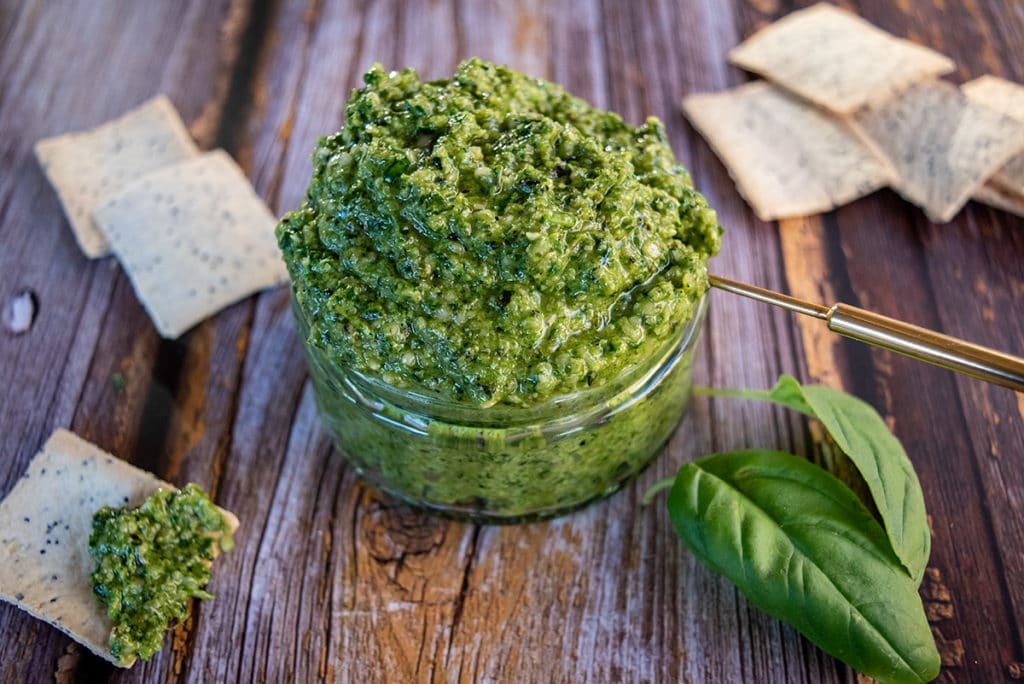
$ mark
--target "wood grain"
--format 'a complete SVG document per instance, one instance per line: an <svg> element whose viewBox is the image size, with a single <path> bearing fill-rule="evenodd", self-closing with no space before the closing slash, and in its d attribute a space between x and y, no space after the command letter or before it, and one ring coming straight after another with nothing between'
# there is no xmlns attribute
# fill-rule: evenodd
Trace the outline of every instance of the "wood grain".
<svg viewBox="0 0 1024 684"><path fill-rule="evenodd" d="M763 224L751 215L718 159L679 114L683 94L732 87L749 77L725 62L725 51L759 26L805 3L764 0L699 1L381 0L365 3L312 0L80 3L0 0L0 131L0 181L0 304L25 287L34 290L41 307L31 331L18 337L0 331L0 377L12 391L0 407L0 494L10 487L53 427L65 426L176 483L198 481L243 520L236 549L219 561L212 588L218 599L198 605L156 658L125 673L69 648L68 639L6 606L0 608L0 675L6 681L42 681L55 675L83 681L852 681L855 675L788 628L752 609L729 583L697 564L673 536L665 509L639 503L645 488L699 454L758 445L817 456L819 436L793 414L758 403L697 399L660 460L615 498L554 522L510 528L456 523L410 511L367 486L341 461L320 429L283 287L234 305L175 342L161 342L113 259L88 262L78 253L57 203L29 151L39 137L96 124L158 92L168 92L202 147L226 146L276 213L297 206L305 190L315 138L340 127L345 99L371 61L393 68L414 65L425 78L444 77L464 57L479 55L552 80L637 124L651 114L663 119L671 144L728 229L716 272L825 302L843 300L1021 354L1024 337L1024 220L973 203L948 226L934 226L892 192L883 191L822 217ZM1024 400L1005 391L833 337L817 324L715 291L695 375L703 385L768 387L782 372L854 391L885 414L919 470L934 531L934 550L923 594L945 657L945 681L1001 681L1024 654ZM943 50L958 63L957 81L988 73L1024 79L1024 16L994 2L842 2L884 28Z"/></svg>

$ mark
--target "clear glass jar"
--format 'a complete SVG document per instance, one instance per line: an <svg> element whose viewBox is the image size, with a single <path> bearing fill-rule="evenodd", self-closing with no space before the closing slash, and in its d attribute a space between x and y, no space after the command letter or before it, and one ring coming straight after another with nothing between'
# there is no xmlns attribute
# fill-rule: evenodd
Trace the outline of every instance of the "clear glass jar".
<svg viewBox="0 0 1024 684"><path fill-rule="evenodd" d="M366 480L383 491L414 506L456 518L499 523L523 522L557 516L613 494L651 462L673 433L690 398L692 361L708 304L705 295L692 318L650 358L613 383L557 397L532 407L493 406L484 408L448 401L428 394L397 388L330 361L323 351L309 343L305 316L293 298L293 311L306 352L319 413L338 450Z"/></svg>

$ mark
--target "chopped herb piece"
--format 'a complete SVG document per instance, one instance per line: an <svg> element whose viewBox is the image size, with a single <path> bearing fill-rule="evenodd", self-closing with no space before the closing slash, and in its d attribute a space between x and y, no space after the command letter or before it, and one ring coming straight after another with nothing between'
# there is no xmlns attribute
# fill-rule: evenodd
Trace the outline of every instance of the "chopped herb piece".
<svg viewBox="0 0 1024 684"><path fill-rule="evenodd" d="M120 661L129 662L137 656L146 660L159 650L170 622L187 618L190 598L209 599L214 596L203 589L209 581L211 563L218 553L233 546L229 523L198 485L190 484L178 491L160 489L135 509L103 507L94 516L88 551L98 565L92 576L94 593L104 603L113 626L110 638L111 653Z"/></svg>

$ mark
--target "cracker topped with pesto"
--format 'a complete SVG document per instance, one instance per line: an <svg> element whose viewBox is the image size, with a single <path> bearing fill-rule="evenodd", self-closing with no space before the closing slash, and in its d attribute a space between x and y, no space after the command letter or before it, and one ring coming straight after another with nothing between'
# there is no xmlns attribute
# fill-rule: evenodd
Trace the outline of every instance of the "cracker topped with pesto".
<svg viewBox="0 0 1024 684"><path fill-rule="evenodd" d="M303 207L286 215L276 230L299 306L310 323L310 341L338 363L400 387L433 391L448 399L482 405L526 405L607 382L644 359L689 321L707 287L707 259L718 252L721 230L714 214L671 152L662 124L653 118L637 128L570 95L555 85L476 58L462 63L451 80L421 82L413 69L389 73L374 65L348 103L346 125L337 133L320 139L314 153L314 172Z"/></svg>
<svg viewBox="0 0 1024 684"><path fill-rule="evenodd" d="M238 521L233 514L216 507L194 484L180 490L106 452L66 430L56 430L32 461L23 476L0 503L0 598L54 626L116 666L128 667L140 656L147 659L162 644L171 619L180 619L190 596L210 597L202 588L209 580L210 562L218 550L229 548Z"/></svg>

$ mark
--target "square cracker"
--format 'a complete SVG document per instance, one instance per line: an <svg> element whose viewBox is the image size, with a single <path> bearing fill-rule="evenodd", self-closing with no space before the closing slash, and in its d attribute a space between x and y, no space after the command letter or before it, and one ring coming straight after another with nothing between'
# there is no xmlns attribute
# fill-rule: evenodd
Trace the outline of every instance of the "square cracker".
<svg viewBox="0 0 1024 684"><path fill-rule="evenodd" d="M760 30L729 52L730 62L775 82L822 107L841 114L848 114L867 104L884 99L916 82L954 71L955 65L950 59L930 49L892 35L849 12L826 3L820 3L809 8L794 12Z"/></svg>
<svg viewBox="0 0 1024 684"><path fill-rule="evenodd" d="M161 487L174 490L173 486L113 456L66 430L57 429L33 459L22 477L0 504L0 598L57 628L108 661L121 667L109 650L110 623L105 607L92 592L91 576L96 564L87 551L93 516L101 506L136 506ZM222 509L233 531L238 525L237 518Z"/></svg>
<svg viewBox="0 0 1024 684"><path fill-rule="evenodd" d="M985 75L962 85L961 89L968 99L1018 121L1024 122L1024 86L990 75ZM1024 152L1013 157L993 175L989 182L998 185L1003 192L1013 195L1024 195Z"/></svg>
<svg viewBox="0 0 1024 684"><path fill-rule="evenodd" d="M129 277L138 296L164 338L176 338L202 320L257 291L285 282L288 276L274 236L276 220L252 188L244 173L224 151L218 150L147 174L108 201L93 214Z"/></svg>
<svg viewBox="0 0 1024 684"><path fill-rule="evenodd" d="M80 248L91 259L109 254L109 247L103 235L93 223L92 212L108 198L144 173L197 155L198 151L170 100L161 94L118 118L90 130L66 134L38 141L35 146L35 154L58 196Z"/></svg>
<svg viewBox="0 0 1024 684"><path fill-rule="evenodd" d="M937 223L949 222L981 185L1009 159L1024 148L1024 125L967 99L956 86L944 81L930 81L915 85L895 98L857 113L853 121L867 142L895 168L898 175L894 188L907 199L923 208L928 218Z"/></svg>
<svg viewBox="0 0 1024 684"><path fill-rule="evenodd" d="M765 220L822 213L884 187L894 178L891 169L873 154L843 120L829 115L766 81L756 81L728 91L690 96L683 101L684 112L727 166L739 189L760 219Z"/></svg>

